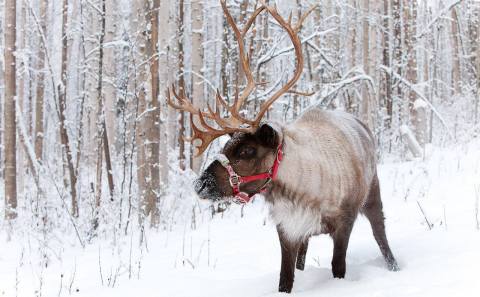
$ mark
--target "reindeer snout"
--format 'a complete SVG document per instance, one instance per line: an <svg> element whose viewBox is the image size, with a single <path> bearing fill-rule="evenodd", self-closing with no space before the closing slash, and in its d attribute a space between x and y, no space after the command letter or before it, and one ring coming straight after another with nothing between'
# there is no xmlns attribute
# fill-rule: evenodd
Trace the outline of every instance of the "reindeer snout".
<svg viewBox="0 0 480 297"><path fill-rule="evenodd" d="M199 194L199 195L206 189L207 185L207 181L204 179L198 178L200 179L195 180L194 184L194 188L197 194Z"/></svg>
<svg viewBox="0 0 480 297"><path fill-rule="evenodd" d="M217 200L221 197L217 183L215 173L215 162L213 162L202 174L194 183L194 189L198 195L200 199Z"/></svg>
<svg viewBox="0 0 480 297"><path fill-rule="evenodd" d="M208 173L209 172L204 172L194 183L194 188L199 198L204 199L215 200L216 196L218 196L217 193L217 188L214 176L213 175Z"/></svg>

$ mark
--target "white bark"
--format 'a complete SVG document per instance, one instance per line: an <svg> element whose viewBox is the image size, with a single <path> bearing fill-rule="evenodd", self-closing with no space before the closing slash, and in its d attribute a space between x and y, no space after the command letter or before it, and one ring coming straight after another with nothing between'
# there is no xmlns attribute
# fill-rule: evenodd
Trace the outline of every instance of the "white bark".
<svg viewBox="0 0 480 297"><path fill-rule="evenodd" d="M4 134L5 156L5 166L4 170L5 188L5 218L12 219L16 217L17 197L16 170L16 127L15 118L16 74L16 62L15 58L16 42L16 0L6 0L5 5L5 83L5 99L4 116L5 130Z"/></svg>
<svg viewBox="0 0 480 297"><path fill-rule="evenodd" d="M192 0L192 10L191 14L192 20L192 72L203 75L203 60L204 52L203 43L203 20L204 16L203 7L203 0ZM192 85L192 98L194 106L201 108L205 105L204 94L204 85L203 80L196 75L191 75ZM198 173L202 162L202 156L191 159L191 166L194 171Z"/></svg>

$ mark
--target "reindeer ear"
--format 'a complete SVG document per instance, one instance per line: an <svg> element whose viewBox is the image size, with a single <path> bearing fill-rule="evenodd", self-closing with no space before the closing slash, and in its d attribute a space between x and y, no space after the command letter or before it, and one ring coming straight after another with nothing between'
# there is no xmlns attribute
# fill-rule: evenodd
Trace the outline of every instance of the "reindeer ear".
<svg viewBox="0 0 480 297"><path fill-rule="evenodd" d="M256 137L262 145L268 147L272 148L276 148L279 144L282 137L282 133L280 127L274 124L266 123L264 123L256 130L255 135Z"/></svg>

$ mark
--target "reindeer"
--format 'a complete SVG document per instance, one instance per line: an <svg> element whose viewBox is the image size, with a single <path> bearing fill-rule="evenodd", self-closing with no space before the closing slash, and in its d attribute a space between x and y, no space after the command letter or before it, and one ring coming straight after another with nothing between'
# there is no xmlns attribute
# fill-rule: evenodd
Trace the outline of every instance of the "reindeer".
<svg viewBox="0 0 480 297"><path fill-rule="evenodd" d="M270 106L280 97L291 90L300 77L303 69L303 58L301 42L298 35L302 23L313 8L300 17L296 25L292 26L291 15L287 22L275 8L262 3L253 13L242 30L238 29L223 0L221 4L228 23L233 30L238 44L240 60L246 77L246 86L240 96L237 88L233 104L229 105L217 91L215 111L208 104L206 112L195 108L186 97L185 92L177 93L172 86L172 92L176 100L172 101L167 89L167 103L176 109L189 112L193 135L191 140L199 142L197 155L201 155L213 140L228 133L231 137L215 160L211 163L193 184L200 198L215 201L232 198L246 204L255 194L262 193L269 205L271 217L276 225L281 249L281 268L279 286L279 292L292 292L295 269L303 270L310 236L329 233L334 243L332 263L333 278L344 278L346 270L345 260L350 234L358 213L364 214L370 222L374 236L389 270L396 271L400 269L391 251L386 237L379 183L376 170L374 139L368 128L352 115L338 111L328 111L315 107L309 109L291 124L261 121ZM296 58L296 68L292 78L261 105L259 112L252 121L239 112L246 100L256 86L243 40L256 17L263 11L268 12L287 33L292 43ZM220 107L226 109L228 116L222 116Z"/></svg>

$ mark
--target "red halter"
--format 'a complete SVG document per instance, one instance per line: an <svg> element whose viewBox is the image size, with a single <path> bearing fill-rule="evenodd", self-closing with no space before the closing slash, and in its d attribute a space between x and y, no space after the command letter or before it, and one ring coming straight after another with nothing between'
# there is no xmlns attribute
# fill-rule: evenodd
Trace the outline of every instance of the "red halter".
<svg viewBox="0 0 480 297"><path fill-rule="evenodd" d="M265 172L260 174L248 176L241 176L236 173L230 164L229 160L223 155L219 155L219 158L217 158L220 162L226 169L229 175L229 181L233 191L237 203L244 204L249 202L253 196L259 193L262 193L266 191L266 187L270 182L276 178L278 171L279 166L283 158L282 144L280 144L277 150L276 158L273 165L268 172ZM248 194L244 192L240 191L240 184L245 183L251 182L257 180L267 180L263 186L256 193Z"/></svg>

